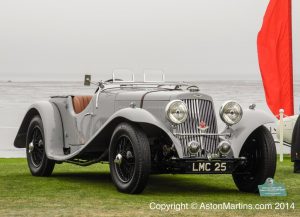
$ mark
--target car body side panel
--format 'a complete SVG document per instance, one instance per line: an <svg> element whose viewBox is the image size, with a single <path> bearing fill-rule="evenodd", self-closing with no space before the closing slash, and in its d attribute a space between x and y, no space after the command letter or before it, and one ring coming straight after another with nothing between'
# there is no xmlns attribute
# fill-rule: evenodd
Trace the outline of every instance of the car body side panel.
<svg viewBox="0 0 300 217"><path fill-rule="evenodd" d="M68 96L66 97L61 97L51 98L50 101L55 104L58 108L60 112L62 119L63 126L64 132L64 139L65 143L64 148L69 148L71 153L79 149L81 145L85 144L85 143L91 136L91 131L90 133L92 119L91 115L93 111L95 96L91 101L85 109L81 113L77 114L74 111L72 99L72 96Z"/></svg>
<svg viewBox="0 0 300 217"><path fill-rule="evenodd" d="M271 123L277 120L272 116L260 110L254 110L246 109L248 110L244 110L244 113L242 118L240 122L237 124L225 129L222 133L229 133L232 135L228 139L230 142L232 147L233 153L235 158L239 157L240 152L242 147L246 140L253 131L259 127L265 124Z"/></svg>
<svg viewBox="0 0 300 217"><path fill-rule="evenodd" d="M70 148L72 144L77 144L81 143L79 141L78 129L76 127L76 119L69 111L70 108L69 103L69 98L70 96L62 98L54 98L49 100L56 105L60 112L62 120L63 125L64 137L64 142L65 140L64 147L66 148Z"/></svg>
<svg viewBox="0 0 300 217"><path fill-rule="evenodd" d="M94 97L95 99L98 97L97 107L96 105L96 100L92 106L93 110L92 125L90 126L91 130L91 137L88 138L90 139L102 126L115 112L115 100L116 94L112 92L101 92L98 96L96 93Z"/></svg>
<svg viewBox="0 0 300 217"><path fill-rule="evenodd" d="M48 102L39 102L34 104L29 108L33 108L37 110L42 118L44 126L46 153L49 158L58 161L63 161L68 160L76 156L85 150L89 145L93 145L93 141L96 137L101 136L106 136L102 133L111 122L116 119L119 118L133 122L140 123L147 123L158 127L166 133L170 138L173 142L180 158L182 154L181 146L178 139L176 139L168 129L150 113L144 109L136 108L127 108L121 109L112 115L94 134L85 144L81 146L75 151L67 155L63 154L64 140L63 128L59 111L55 104ZM19 143L14 145L17 147L20 147Z"/></svg>
<svg viewBox="0 0 300 217"><path fill-rule="evenodd" d="M41 118L43 123L44 131L45 147L46 153L49 159L54 159L59 155L63 156L64 155L63 151L64 143L63 130L61 118L59 111L56 105L48 101L39 101L30 106L27 114L22 122L21 126L19 130L16 138L14 143L14 147L25 148L26 144L26 135L29 124L31 120L34 116L38 114ZM17 139L21 137L23 139ZM37 111L33 113L32 111Z"/></svg>

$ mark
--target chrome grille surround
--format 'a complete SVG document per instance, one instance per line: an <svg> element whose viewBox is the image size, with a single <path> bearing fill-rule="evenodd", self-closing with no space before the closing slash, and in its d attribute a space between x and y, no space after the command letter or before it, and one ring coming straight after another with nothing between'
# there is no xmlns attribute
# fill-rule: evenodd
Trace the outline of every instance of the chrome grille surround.
<svg viewBox="0 0 300 217"><path fill-rule="evenodd" d="M177 125L175 130L176 134L175 136L180 140L182 146L183 152L183 157L206 157L208 153L213 154L217 153L217 148L219 141L219 136L214 134L217 134L217 123L214 110L213 104L210 100L202 99L181 99L187 105L188 109L188 118L184 123ZM193 140L198 141L204 149L206 153L197 152L199 153L194 155L190 154L187 148L188 143ZM201 121L205 122L209 128L202 133L209 134L207 135L200 135L201 133L198 127ZM208 135L212 134L214 135Z"/></svg>

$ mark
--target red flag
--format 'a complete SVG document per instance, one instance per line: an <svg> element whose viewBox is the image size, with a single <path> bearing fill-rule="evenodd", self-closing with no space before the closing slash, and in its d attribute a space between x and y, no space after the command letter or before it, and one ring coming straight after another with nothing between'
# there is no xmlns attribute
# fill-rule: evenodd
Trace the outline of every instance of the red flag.
<svg viewBox="0 0 300 217"><path fill-rule="evenodd" d="M264 87L267 104L275 116L279 113L279 109L283 108L286 115L294 115L293 88L292 47L292 37L291 0L270 0L268 7L265 14L262 26L257 39L258 54L260 69Z"/></svg>

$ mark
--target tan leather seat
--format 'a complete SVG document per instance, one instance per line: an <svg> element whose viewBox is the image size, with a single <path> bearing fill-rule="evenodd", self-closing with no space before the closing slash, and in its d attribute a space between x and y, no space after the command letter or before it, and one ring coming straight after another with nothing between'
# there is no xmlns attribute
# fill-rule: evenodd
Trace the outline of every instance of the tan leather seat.
<svg viewBox="0 0 300 217"><path fill-rule="evenodd" d="M73 103L73 107L76 114L77 112L77 114L83 111L87 106L91 100L92 98L92 96L73 96L72 101Z"/></svg>

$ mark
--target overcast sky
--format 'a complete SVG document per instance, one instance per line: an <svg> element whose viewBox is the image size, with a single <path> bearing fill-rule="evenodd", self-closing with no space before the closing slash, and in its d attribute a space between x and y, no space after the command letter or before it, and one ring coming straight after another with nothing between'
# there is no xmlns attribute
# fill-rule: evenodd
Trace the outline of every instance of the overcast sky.
<svg viewBox="0 0 300 217"><path fill-rule="evenodd" d="M49 1L37 0L1 0L0 5L0 80L81 80L84 73L91 73L96 79L105 79L110 77L113 70L118 69L130 69L141 76L143 69L159 69L165 71L167 80L247 79L260 80L257 57L256 42L257 33L260 28L268 0L171 0L81 0L53 0ZM293 0L294 74L296 80L300 80L300 1Z"/></svg>

